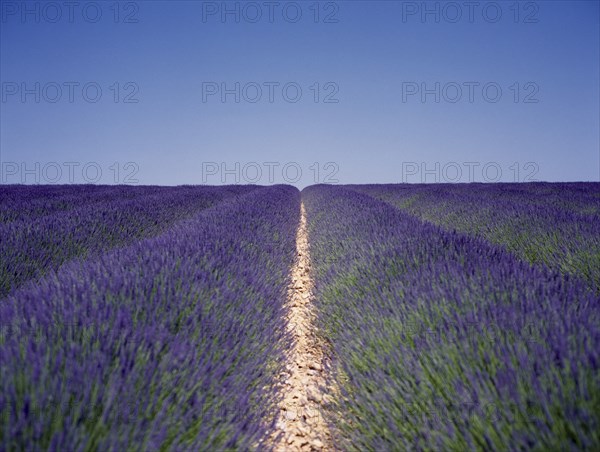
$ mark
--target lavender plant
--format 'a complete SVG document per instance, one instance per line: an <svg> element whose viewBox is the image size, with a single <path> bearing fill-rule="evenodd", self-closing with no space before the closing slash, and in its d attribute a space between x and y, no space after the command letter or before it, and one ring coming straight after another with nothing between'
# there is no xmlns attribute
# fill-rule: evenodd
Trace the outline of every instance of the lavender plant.
<svg viewBox="0 0 600 452"><path fill-rule="evenodd" d="M49 270L54 269L74 258L84 259L116 246L122 246L143 238L156 235L178 221L186 218L229 197L253 190L253 186L206 187L88 187L87 191L77 186L73 186L71 194L54 196L55 187L45 187L50 199L62 199L62 206L72 203L70 208L61 208L55 203L49 202L48 209L42 216L33 206L29 208L33 215L0 225L0 254L2 258L0 265L0 298L29 281L39 278ZM59 187L59 194L69 190ZM31 192L40 193L38 187ZM82 203L75 203L78 196ZM20 204L14 200L13 206ZM27 207L31 199L24 203Z"/></svg>
<svg viewBox="0 0 600 452"><path fill-rule="evenodd" d="M287 345L283 309L290 269L295 257L295 234L299 219L299 191L287 185L257 189L206 209L155 237L114 249L83 262L69 263L49 273L35 284L26 285L0 302L0 377L0 449L101 450L245 450L256 447L267 434L278 397L274 388Z"/></svg>
<svg viewBox="0 0 600 452"><path fill-rule="evenodd" d="M582 278L600 293L600 183L530 183L526 184L460 184L376 185L354 186L350 188L373 195L420 218L448 229L477 235L495 244L501 245L519 257L531 263L546 265L563 273Z"/></svg>
<svg viewBox="0 0 600 452"><path fill-rule="evenodd" d="M302 192L307 214L320 329L334 349L335 373L342 395L327 413L343 450L591 450L600 447L600 372L600 299L583 281L541 266L530 264L480 238L445 229L419 219L370 196L340 187L312 186Z"/></svg>

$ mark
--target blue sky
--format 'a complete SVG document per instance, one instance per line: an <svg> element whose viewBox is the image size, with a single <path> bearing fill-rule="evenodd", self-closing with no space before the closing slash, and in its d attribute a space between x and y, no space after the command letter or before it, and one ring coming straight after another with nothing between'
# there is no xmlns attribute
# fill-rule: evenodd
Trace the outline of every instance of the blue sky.
<svg viewBox="0 0 600 452"><path fill-rule="evenodd" d="M339 2L205 2L195 1L81 2L71 8L64 2L19 2L0 0L0 78L2 83L0 146L2 183L112 182L153 184L292 183L301 187L317 182L362 183L412 182L575 181L600 179L599 3L595 1L481 2L471 10L466 2L343 1Z"/></svg>

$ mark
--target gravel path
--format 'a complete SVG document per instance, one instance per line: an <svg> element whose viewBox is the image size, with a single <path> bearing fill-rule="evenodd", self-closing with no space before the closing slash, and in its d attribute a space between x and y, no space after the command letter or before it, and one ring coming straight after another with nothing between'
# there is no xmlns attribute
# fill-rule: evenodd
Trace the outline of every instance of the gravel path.
<svg viewBox="0 0 600 452"><path fill-rule="evenodd" d="M281 376L281 387L284 394L277 420L275 434L284 433L274 445L274 450L283 451L335 450L331 435L321 413L321 408L331 400L327 392L325 381L325 373L329 367L327 348L317 336L314 324L314 311L312 291L312 282L309 274L310 258L304 205L301 204L301 219L297 235L297 261L292 271L292 286L289 290L287 306L288 316L288 327L294 336L294 345L289 355L286 370Z"/></svg>

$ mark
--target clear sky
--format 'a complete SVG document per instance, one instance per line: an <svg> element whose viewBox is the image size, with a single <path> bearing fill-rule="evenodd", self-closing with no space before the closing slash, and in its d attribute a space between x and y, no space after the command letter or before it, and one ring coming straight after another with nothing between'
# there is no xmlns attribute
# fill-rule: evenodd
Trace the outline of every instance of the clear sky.
<svg viewBox="0 0 600 452"><path fill-rule="evenodd" d="M579 181L600 180L599 9L598 1L470 2L341 1L337 2L211 2L191 1L85 2L20 2L0 0L1 82L0 154L2 183L88 182L162 184L293 183L301 188L316 182L345 183L511 181Z"/></svg>

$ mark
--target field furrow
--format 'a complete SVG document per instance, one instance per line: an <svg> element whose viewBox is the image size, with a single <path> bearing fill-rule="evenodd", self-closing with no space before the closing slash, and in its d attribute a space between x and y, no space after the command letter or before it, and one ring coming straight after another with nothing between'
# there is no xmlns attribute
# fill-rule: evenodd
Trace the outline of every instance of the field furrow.
<svg viewBox="0 0 600 452"><path fill-rule="evenodd" d="M292 284L289 290L286 316L287 328L293 338L292 348L286 353L287 361L285 371L281 375L280 385L283 396L279 405L280 409L277 419L273 446L276 451L334 450L334 441L328 426L323 417L321 407L331 401L335 392L333 388L327 388L326 372L330 370L330 351L328 345L317 335L315 323L316 313L314 307L313 285L310 275L311 262L306 225L306 217L304 205L302 205L300 222L296 238L297 257L292 272Z"/></svg>

